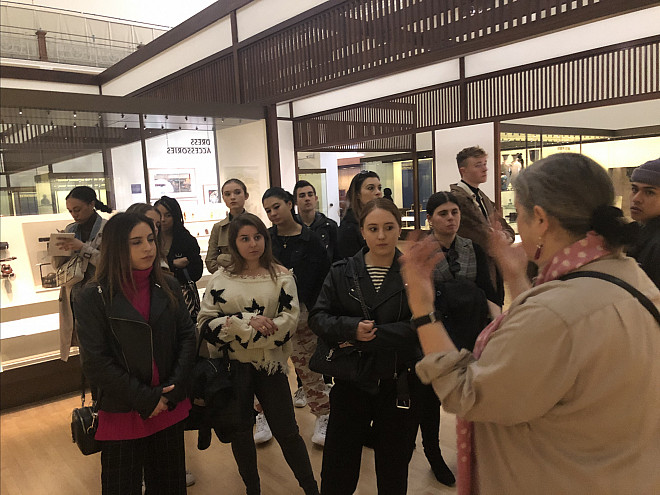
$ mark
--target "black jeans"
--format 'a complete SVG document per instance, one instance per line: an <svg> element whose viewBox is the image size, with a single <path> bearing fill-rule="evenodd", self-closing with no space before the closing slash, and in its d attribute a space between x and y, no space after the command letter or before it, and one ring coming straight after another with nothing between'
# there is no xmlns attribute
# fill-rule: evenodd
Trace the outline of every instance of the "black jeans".
<svg viewBox="0 0 660 495"><path fill-rule="evenodd" d="M245 399L252 401L255 394L260 403L272 432L279 445L288 464L306 495L318 495L318 487L314 477L308 453L304 442L299 433L298 426L296 422L289 383L285 373L279 372L269 375L265 370L258 370L252 367L250 385L241 389L241 394L250 394ZM246 494L251 495L260 495L260 482L257 466L257 456L251 427L234 433L231 444L233 454L241 476L246 486Z"/></svg>
<svg viewBox="0 0 660 495"><path fill-rule="evenodd" d="M186 492L184 433L184 422L182 421L166 429L141 439L102 442L101 460L102 470L101 475L103 495L142 495L143 471L147 495L180 495Z"/></svg>
<svg viewBox="0 0 660 495"><path fill-rule="evenodd" d="M396 382L392 380L380 380L378 395L371 395L348 382L337 381L330 393L331 408L323 455L321 491L322 495L346 495L354 493L359 477L362 449L372 422L373 426L375 465L379 495L404 495L407 491L408 466L414 449L418 425L418 411L421 405L418 396L419 382L413 371L408 377L411 396L411 409L401 409L396 407Z"/></svg>

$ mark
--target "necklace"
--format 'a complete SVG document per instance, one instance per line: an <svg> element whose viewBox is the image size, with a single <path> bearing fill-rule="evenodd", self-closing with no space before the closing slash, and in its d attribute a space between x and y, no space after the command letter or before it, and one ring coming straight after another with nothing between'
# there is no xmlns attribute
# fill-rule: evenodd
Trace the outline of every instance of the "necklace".
<svg viewBox="0 0 660 495"><path fill-rule="evenodd" d="M292 236L285 236L279 235L281 236L277 236L282 240L284 250L285 249L287 249L287 245L289 240Z"/></svg>

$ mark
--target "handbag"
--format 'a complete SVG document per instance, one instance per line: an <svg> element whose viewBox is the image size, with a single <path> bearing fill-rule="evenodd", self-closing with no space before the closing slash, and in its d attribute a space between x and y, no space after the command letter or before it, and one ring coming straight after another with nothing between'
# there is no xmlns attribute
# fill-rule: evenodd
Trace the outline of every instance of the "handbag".
<svg viewBox="0 0 660 495"><path fill-rule="evenodd" d="M83 374L81 389L81 407L73 410L71 420L71 427L72 441L76 444L83 455L90 455L101 451L101 442L95 439L98 423L98 415L97 402L92 400L91 405L85 407L85 378Z"/></svg>
<svg viewBox="0 0 660 495"><path fill-rule="evenodd" d="M191 278L186 267L182 271L186 278L186 282L181 285L184 301L192 319L195 323L201 307L199 292L196 283Z"/></svg>
<svg viewBox="0 0 660 495"><path fill-rule="evenodd" d="M353 381L359 381L369 373L373 359L372 355L359 349L354 345L346 343L332 346L327 343L322 337L318 337L315 351L311 357L309 363L309 367L312 371L338 379ZM370 320L368 308L365 303L357 277L355 267L353 267L353 279L360 303L363 315L366 320Z"/></svg>
<svg viewBox="0 0 660 495"><path fill-rule="evenodd" d="M56 282L58 286L72 287L74 285L80 282L84 279L85 271L87 267L86 259L85 259L79 254L75 254L65 263L58 267L56 274Z"/></svg>
<svg viewBox="0 0 660 495"><path fill-rule="evenodd" d="M185 430L199 430L198 449L205 450L210 444L212 428L222 443L231 443L234 432L251 428L254 423L253 404L253 395L251 390L252 364L229 359L228 344L222 348L222 357L212 358L200 356L199 351L208 330L208 324L203 324L197 348L197 360L192 373L192 382L191 397L192 407L185 425Z"/></svg>

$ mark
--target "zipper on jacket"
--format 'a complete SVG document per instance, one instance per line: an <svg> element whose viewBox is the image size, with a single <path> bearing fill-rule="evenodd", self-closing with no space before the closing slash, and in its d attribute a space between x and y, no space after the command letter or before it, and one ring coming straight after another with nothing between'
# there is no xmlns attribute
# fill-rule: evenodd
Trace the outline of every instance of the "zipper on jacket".
<svg viewBox="0 0 660 495"><path fill-rule="evenodd" d="M141 325L145 325L149 330L150 340L150 347L151 358L152 367L154 362L153 339L153 330L149 324L144 322L135 320L127 319L123 318L109 317L110 320L122 321L127 322L136 323ZM122 350L122 354L124 358L128 371L130 371L123 349ZM113 329L111 324L111 327L113 334L119 343L119 340ZM152 379L153 377L153 369L152 371Z"/></svg>

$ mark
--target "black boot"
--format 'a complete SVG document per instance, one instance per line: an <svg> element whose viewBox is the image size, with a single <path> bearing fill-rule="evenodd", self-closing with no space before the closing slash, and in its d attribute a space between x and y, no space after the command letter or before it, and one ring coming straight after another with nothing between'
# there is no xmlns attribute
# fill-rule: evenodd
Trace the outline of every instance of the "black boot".
<svg viewBox="0 0 660 495"><path fill-rule="evenodd" d="M425 454L433 472L437 480L444 485L449 486L453 486L455 483L455 478L452 472L445 462L439 449L431 452L425 448Z"/></svg>

